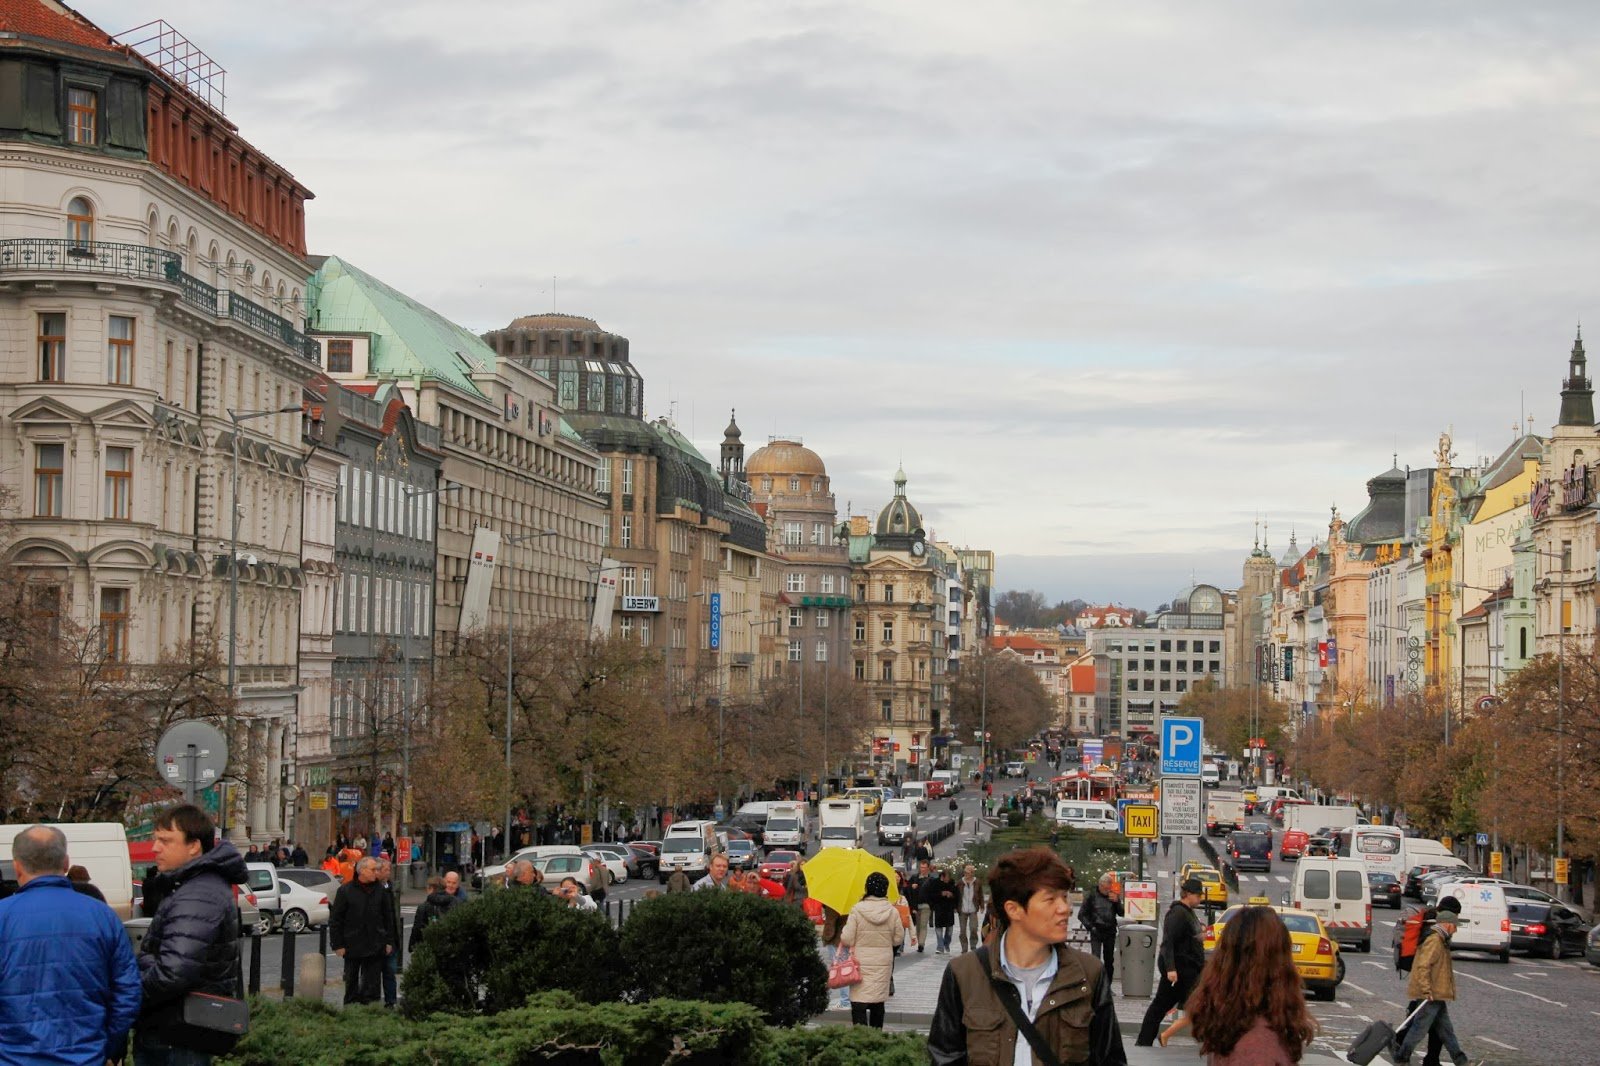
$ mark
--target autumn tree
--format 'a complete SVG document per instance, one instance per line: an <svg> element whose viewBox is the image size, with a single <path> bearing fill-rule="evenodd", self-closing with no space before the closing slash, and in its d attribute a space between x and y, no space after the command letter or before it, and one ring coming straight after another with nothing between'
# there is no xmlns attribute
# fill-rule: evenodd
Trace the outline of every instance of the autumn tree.
<svg viewBox="0 0 1600 1066"><path fill-rule="evenodd" d="M1209 677L1195 683L1179 702L1179 714L1203 718L1206 742L1233 756L1246 750L1251 738L1263 738L1269 750L1282 751L1288 738L1289 713L1287 705L1258 690L1254 692L1248 687L1220 687Z"/></svg>
<svg viewBox="0 0 1600 1066"><path fill-rule="evenodd" d="M1055 697L1046 690L1033 669L1015 653L984 647L962 661L961 672L952 677L948 686L950 718L962 731L976 731L985 726L990 734L989 750L1019 747L1054 723L1056 716Z"/></svg>

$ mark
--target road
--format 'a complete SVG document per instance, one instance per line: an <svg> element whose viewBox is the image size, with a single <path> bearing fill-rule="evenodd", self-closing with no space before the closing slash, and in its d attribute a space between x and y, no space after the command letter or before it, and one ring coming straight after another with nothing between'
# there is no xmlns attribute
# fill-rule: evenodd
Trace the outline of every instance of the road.
<svg viewBox="0 0 1600 1066"><path fill-rule="evenodd" d="M1600 1061L1591 1039L1600 1015L1600 969L1579 958L1557 962L1514 955L1508 964L1488 956L1464 953L1454 956L1459 999L1449 1008L1457 1033L1472 1062L1492 1066L1552 1066L1557 1063ZM1395 924L1416 905L1410 903L1404 911L1374 908L1373 951L1368 955L1346 948L1347 975L1333 1003L1312 1001L1309 1008L1321 1028L1317 1046L1342 1053L1369 1022L1381 1018L1396 1026L1405 1016L1405 978L1394 969L1390 947ZM1240 891L1230 896L1233 903L1263 895L1279 902L1291 886L1294 864L1278 860L1274 849L1272 870L1240 874ZM1175 847L1170 860L1154 859L1164 909L1170 893L1177 852ZM1184 849L1191 859L1199 854L1196 844Z"/></svg>

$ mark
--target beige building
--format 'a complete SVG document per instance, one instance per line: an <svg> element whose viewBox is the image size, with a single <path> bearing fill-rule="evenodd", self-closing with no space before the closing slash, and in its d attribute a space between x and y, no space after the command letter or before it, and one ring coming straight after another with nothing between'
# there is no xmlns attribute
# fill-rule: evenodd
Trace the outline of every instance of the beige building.
<svg viewBox="0 0 1600 1066"><path fill-rule="evenodd" d="M1600 450L1600 435L1596 431L1592 389L1580 334L1574 342L1569 362L1569 374L1562 389L1560 412L1540 464L1528 510L1533 526L1535 615L1538 654L1556 654L1560 649L1592 648L1595 635L1596 519L1595 466Z"/></svg>
<svg viewBox="0 0 1600 1066"><path fill-rule="evenodd" d="M30 571L62 614L97 634L105 658L137 667L198 643L233 651L239 715L231 740L230 774L240 778L223 813L230 836L263 839L291 832L278 780L293 757L303 567L301 506L307 477L300 410L302 383L317 370L317 352L301 331L301 292L309 269L304 252L304 186L248 143L205 95L209 87L162 69L163 53L147 60L69 10L41 2L17 4L29 30L0 39L0 85L29 85L29 96L0 91L0 351L0 473L22 507L4 557ZM238 576L237 627L230 627L230 580ZM232 555L231 518L238 516L238 555ZM235 433L238 437L237 494L233 491Z"/></svg>

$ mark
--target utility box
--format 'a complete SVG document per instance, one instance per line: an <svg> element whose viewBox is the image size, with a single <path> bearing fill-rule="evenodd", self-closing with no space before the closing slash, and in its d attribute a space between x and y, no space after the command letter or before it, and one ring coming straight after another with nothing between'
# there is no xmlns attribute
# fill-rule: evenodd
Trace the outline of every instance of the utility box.
<svg viewBox="0 0 1600 1066"><path fill-rule="evenodd" d="M1134 923L1119 928L1115 966L1121 977L1124 998L1149 998L1153 995L1158 947L1157 942L1158 930L1153 926Z"/></svg>

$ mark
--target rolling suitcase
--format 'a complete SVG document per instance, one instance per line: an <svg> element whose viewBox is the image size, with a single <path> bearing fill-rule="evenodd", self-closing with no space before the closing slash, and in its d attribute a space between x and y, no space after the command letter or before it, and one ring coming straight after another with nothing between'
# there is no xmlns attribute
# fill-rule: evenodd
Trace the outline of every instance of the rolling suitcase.
<svg viewBox="0 0 1600 1066"><path fill-rule="evenodd" d="M1398 1030L1392 1028L1384 1021L1380 1019L1369 1024L1352 1043L1346 1054L1349 1060L1359 1066L1366 1066L1381 1053L1388 1052L1393 1048L1396 1032L1405 1029L1430 1000L1423 1000L1402 1023Z"/></svg>

